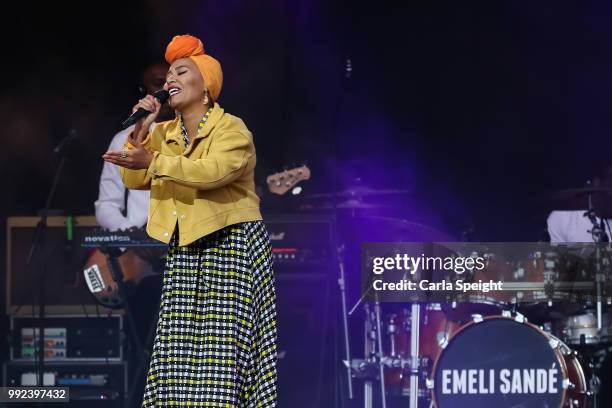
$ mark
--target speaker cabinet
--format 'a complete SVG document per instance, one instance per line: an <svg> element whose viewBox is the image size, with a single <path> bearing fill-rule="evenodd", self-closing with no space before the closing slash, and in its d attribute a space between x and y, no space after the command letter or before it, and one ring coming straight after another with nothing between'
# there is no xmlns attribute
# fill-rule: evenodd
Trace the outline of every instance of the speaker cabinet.
<svg viewBox="0 0 612 408"><path fill-rule="evenodd" d="M27 259L40 217L8 217L7 222L6 308L7 315L31 316L37 314L41 285L44 281L45 312L49 314L76 314L105 312L109 311L98 307L83 281L82 269L91 250L81 247L81 238L99 227L94 216L73 217L71 221L65 216L52 216L48 218L41 245L37 249L33 262L27 267Z"/></svg>

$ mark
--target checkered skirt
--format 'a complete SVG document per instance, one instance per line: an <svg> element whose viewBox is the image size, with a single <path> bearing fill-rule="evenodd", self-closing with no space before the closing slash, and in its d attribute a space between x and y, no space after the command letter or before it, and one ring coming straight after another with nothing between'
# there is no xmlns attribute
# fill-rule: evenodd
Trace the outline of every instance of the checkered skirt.
<svg viewBox="0 0 612 408"><path fill-rule="evenodd" d="M176 233L170 244L164 277L160 313L143 402L143 407L175 406L248 408L253 407L275 407L277 398L276 385L276 312L270 241L264 224L260 220L232 225L202 238L186 247L177 246Z"/></svg>

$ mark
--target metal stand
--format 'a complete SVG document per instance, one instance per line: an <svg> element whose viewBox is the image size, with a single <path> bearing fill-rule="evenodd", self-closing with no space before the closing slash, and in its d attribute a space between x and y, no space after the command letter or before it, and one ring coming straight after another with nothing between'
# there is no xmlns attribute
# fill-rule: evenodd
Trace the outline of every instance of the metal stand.
<svg viewBox="0 0 612 408"><path fill-rule="evenodd" d="M365 314L364 335L364 354L366 361L370 360L371 358L375 356L375 346L372 344L374 340L373 337L373 328L371 322L370 309L368 304L365 304L364 307ZM370 377L364 380L364 408L373 408L373 383ZM349 363L349 368L351 365Z"/></svg>
<svg viewBox="0 0 612 408"><path fill-rule="evenodd" d="M367 408L373 408L373 385L372 381L368 379L368 380L364 381L364 407Z"/></svg>
<svg viewBox="0 0 612 408"><path fill-rule="evenodd" d="M597 244L596 251L596 260L595 264L596 272L596 289L597 321L597 330L600 335L603 325L602 317L603 317L602 303L603 293L603 285L605 278L602 272L601 264L602 260L601 253L601 249L599 244Z"/></svg>
<svg viewBox="0 0 612 408"><path fill-rule="evenodd" d="M589 368L591 368L591 373L588 384L589 390L589 395L591 398L591 408L599 408L598 394L601 386L601 382L599 378L596 373L596 368L594 363L591 360L589 363Z"/></svg>
<svg viewBox="0 0 612 408"><path fill-rule="evenodd" d="M38 254L38 249L44 246L46 235L48 214L50 210L55 194L66 160L66 149L77 136L76 132L73 128L54 150L54 152L60 155L60 160L57 168L55 172L51 188L47 196L44 208L41 213L41 218L36 227L33 240L29 250L26 262L26 269L30 269ZM38 375L37 384L42 387L43 386L44 368L45 336L44 332L45 326L45 308L46 304L45 295L45 271L42 260L39 259L38 271L39 297L39 318L38 359Z"/></svg>
<svg viewBox="0 0 612 408"><path fill-rule="evenodd" d="M609 238L606 233L603 218L600 217L600 222L598 222L596 212L593 206L592 195L590 192L587 197L588 201L588 209L584 215L589 218L593 226L590 232L596 245L596 261L595 263L596 273L595 277L596 285L597 328L600 333L603 324L602 320L603 312L602 308L603 286L605 279L601 266L602 264L601 243L609 242Z"/></svg>
<svg viewBox="0 0 612 408"><path fill-rule="evenodd" d="M595 252L595 268L596 302L597 331L600 335L603 327L603 307L604 285L606 278L603 267L604 258L602 252L602 244L610 242L610 237L606 234L605 225L603 214L598 222L596 210L593 205L592 193L587 194L587 210L584 216L589 218L593 226L590 232L596 245ZM590 374L588 384L589 391L588 392L592 408L599 408L599 403L598 396L601 386L601 382L597 373L609 351L607 349L597 353L603 353L598 362L596 362L596 356L590 355L588 365L590 369Z"/></svg>
<svg viewBox="0 0 612 408"><path fill-rule="evenodd" d="M417 303L413 303L411 309L411 350L410 373L410 408L418 408L419 386L419 380L420 360L419 356L420 350L419 351L420 333L420 305Z"/></svg>
<svg viewBox="0 0 612 408"><path fill-rule="evenodd" d="M332 126L332 134L330 138L331 143L332 161L331 183L333 194L332 198L333 210L337 223L338 217L338 202L336 194L339 177L338 172L338 159L337 136L339 132L340 118L344 103L345 96L352 76L352 63L350 59L346 59L344 73L344 81L342 81L342 88L335 109L336 114ZM338 283L341 294L343 327L344 334L345 352L347 367L347 384L349 396L349 400L353 400L352 373L349 341L348 320L346 298L346 283L344 271L344 246L338 246L339 275Z"/></svg>
<svg viewBox="0 0 612 408"><path fill-rule="evenodd" d="M583 360L585 363L589 370L588 375L588 397L589 397L587 406L591 408L600 408L601 406L599 400L599 394L601 387L601 381L598 375L598 372L607 358L612 348L608 347L603 349L595 351L594 353L586 352Z"/></svg>
<svg viewBox="0 0 612 408"><path fill-rule="evenodd" d="M339 273L338 284L340 289L341 297L342 316L345 353L345 357L347 362L351 361L350 347L349 342L348 317L347 313L346 290L345 280L344 259L343 260L344 252L344 246L340 246L338 250L338 261ZM352 374L351 366L349 363L346 368L347 372L347 380L349 399L353 400Z"/></svg>
<svg viewBox="0 0 612 408"><path fill-rule="evenodd" d="M378 353L377 354L377 359L379 370L379 378L380 387L382 408L386 408L386 396L385 387L384 368L384 364L383 360L384 354L382 347L382 336L381 317L380 302L378 301L378 297L376 295L375 308L376 332L377 336L376 340Z"/></svg>

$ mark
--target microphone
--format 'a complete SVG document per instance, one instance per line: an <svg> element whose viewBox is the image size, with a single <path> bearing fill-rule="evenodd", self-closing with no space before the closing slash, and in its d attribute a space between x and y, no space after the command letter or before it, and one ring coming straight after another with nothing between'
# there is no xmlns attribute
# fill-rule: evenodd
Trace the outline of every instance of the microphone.
<svg viewBox="0 0 612 408"><path fill-rule="evenodd" d="M121 128L124 129L134 124L139 120L144 117L153 112L151 112L143 108L140 108L133 113L121 124ZM161 104L165 103L169 97L168 91L164 90L157 90L153 95Z"/></svg>

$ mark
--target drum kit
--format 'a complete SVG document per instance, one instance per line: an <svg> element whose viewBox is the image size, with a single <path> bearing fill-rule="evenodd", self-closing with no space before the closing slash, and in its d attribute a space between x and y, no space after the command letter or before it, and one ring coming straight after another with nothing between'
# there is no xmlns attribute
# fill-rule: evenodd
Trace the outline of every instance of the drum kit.
<svg viewBox="0 0 612 408"><path fill-rule="evenodd" d="M394 406L419 407L579 407L596 406L600 382L597 371L601 366L612 344L610 321L606 313L602 330L597 329L597 319L593 311L586 309L579 314L554 320L534 323L510 304L497 313L487 314L492 306L489 301L482 303L468 303L471 313L460 320L452 304L421 303L382 313L380 305L364 305L364 357L346 362L353 376L364 380L364 407L390 407L388 399L393 396ZM380 403L376 405L374 388L377 382L381 385L379 395ZM481 306L483 313L475 313Z"/></svg>
<svg viewBox="0 0 612 408"><path fill-rule="evenodd" d="M339 285L341 291L345 354L343 361L347 377L349 399L354 397L353 381L363 383L363 406L367 408L393 406L416 407L600 407L601 368L612 347L612 308L607 310L612 303L612 248L607 241L600 215L605 214L607 196L612 190L584 188L560 192L553 198L565 200L569 209L581 209L593 223L592 232L596 244L591 244L592 252L574 251L572 247L547 244L515 259L499 252L494 245L481 244L479 252L486 260L486 268L468 276L473 281L511 277L508 292L468 292L443 302L402 303L364 302L360 299L350 311L347 304L344 256L339 256L340 268ZM426 242L452 242L452 238L425 225L382 217L365 217L366 221L407 232L400 239ZM356 358L349 352L354 339L349 333L348 318L363 312L362 330L363 356ZM364 190L365 194L346 192L336 193L334 197L346 200L333 207L355 210L371 207L362 197L376 195L375 190ZM409 192L397 190L383 194L404 194Z"/></svg>

